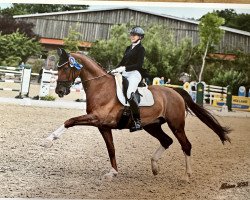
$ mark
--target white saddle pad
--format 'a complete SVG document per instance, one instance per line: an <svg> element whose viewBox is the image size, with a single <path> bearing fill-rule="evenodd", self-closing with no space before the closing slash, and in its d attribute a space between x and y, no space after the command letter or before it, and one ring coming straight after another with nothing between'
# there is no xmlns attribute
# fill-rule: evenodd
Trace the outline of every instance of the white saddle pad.
<svg viewBox="0 0 250 200"><path fill-rule="evenodd" d="M155 103L154 102L153 96L151 92L148 88L149 87L138 87L138 90L141 95L140 100L139 106L151 106ZM122 75L118 73L116 75L115 73L116 89L117 96L120 102L125 106L129 106L128 102L127 104L122 89Z"/></svg>

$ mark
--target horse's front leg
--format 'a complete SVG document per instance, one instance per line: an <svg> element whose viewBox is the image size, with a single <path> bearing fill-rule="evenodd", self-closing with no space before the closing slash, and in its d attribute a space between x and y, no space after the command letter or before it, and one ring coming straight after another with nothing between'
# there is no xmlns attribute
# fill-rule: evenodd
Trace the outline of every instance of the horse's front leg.
<svg viewBox="0 0 250 200"><path fill-rule="evenodd" d="M83 125L98 126L99 124L99 120L95 115L91 114L87 114L87 115L80 116L72 118L68 119L70 120L65 121L63 125L62 125L45 139L41 145L41 146L49 148L50 147L53 145L52 141L60 138L60 136L64 133L66 129L77 125Z"/></svg>
<svg viewBox="0 0 250 200"><path fill-rule="evenodd" d="M83 125L94 126L99 127L100 125L100 121L96 115L91 114L87 114L87 115L78 116L78 117L71 118L64 123L65 128L69 128L77 125Z"/></svg>
<svg viewBox="0 0 250 200"><path fill-rule="evenodd" d="M110 172L104 175L104 179L109 181L112 180L113 177L117 176L118 172L116 160L115 155L115 148L114 146L112 133L111 129L105 128L101 127L103 128L99 128L99 130L101 133L103 137L106 144L110 160L112 168L111 168Z"/></svg>

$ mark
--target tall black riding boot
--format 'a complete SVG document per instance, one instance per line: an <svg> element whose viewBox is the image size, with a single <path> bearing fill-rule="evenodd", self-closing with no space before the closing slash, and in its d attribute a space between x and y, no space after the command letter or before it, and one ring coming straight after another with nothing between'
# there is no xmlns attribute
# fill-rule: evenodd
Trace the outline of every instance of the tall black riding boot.
<svg viewBox="0 0 250 200"><path fill-rule="evenodd" d="M133 132L138 130L142 130L141 122L140 117L140 113L137 99L136 98L135 93L133 93L132 92L131 97L128 101L130 105L130 108L132 112L133 122L134 122L131 128L130 127L130 132Z"/></svg>

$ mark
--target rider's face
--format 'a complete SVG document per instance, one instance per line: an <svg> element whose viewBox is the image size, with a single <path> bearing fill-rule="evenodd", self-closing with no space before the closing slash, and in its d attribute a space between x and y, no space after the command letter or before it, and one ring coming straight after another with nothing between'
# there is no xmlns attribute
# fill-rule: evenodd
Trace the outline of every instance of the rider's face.
<svg viewBox="0 0 250 200"><path fill-rule="evenodd" d="M140 36L134 34L130 34L130 39L132 43L133 43L139 40L140 38Z"/></svg>

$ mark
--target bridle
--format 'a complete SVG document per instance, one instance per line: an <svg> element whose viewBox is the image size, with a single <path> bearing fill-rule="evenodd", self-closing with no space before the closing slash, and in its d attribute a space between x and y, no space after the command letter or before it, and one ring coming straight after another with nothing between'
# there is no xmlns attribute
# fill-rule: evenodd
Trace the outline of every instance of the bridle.
<svg viewBox="0 0 250 200"><path fill-rule="evenodd" d="M73 81L69 81L65 80L67 81L57 81L58 83L58 85L65 87L69 87L69 88L73 85ZM107 75L106 72L105 74L95 77L82 81L83 83L97 79L101 78L102 77ZM61 68L63 66L67 64L70 64L70 62L68 61L65 62L60 65L57 65L57 68ZM69 72L67 79L69 80L70 74ZM75 72L73 69L73 77Z"/></svg>
<svg viewBox="0 0 250 200"><path fill-rule="evenodd" d="M57 83L59 86L63 86L64 87L69 88L73 85L73 81L69 81L70 75L70 73L68 73L66 79L67 77L67 80L59 81L57 81ZM70 61L67 61L61 64L62 65L57 65L57 68L61 68L63 66L70 63L68 62ZM72 68L68 68L66 69L70 69ZM75 73L74 70L73 73ZM74 74L73 75L74 77Z"/></svg>
<svg viewBox="0 0 250 200"><path fill-rule="evenodd" d="M68 63L70 62L68 61L64 62L63 64L59 65L57 65L57 68L59 68L63 66Z"/></svg>

